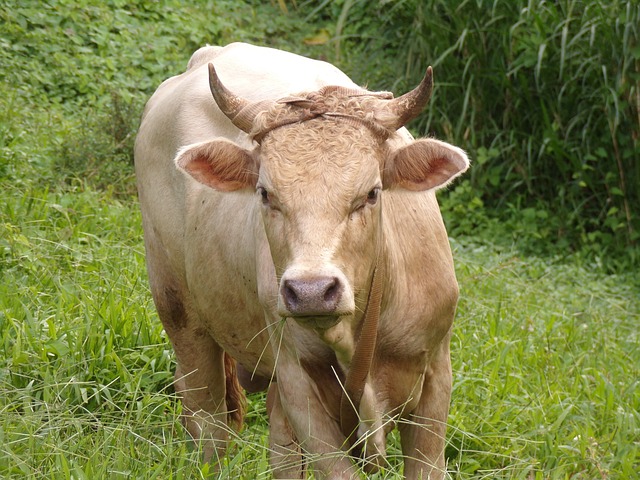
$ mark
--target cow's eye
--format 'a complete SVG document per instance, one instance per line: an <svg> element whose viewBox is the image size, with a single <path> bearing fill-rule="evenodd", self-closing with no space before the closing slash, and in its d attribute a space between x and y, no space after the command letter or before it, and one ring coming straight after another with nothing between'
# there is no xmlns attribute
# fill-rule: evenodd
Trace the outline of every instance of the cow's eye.
<svg viewBox="0 0 640 480"><path fill-rule="evenodd" d="M366 202L371 205L373 205L377 203L380 191L380 189L376 187L377 188L375 188L368 192Z"/></svg>
<svg viewBox="0 0 640 480"><path fill-rule="evenodd" d="M354 203L352 207L352 213L363 211L367 205L372 206L376 205L379 199L381 188L379 187L375 187L367 193L366 197L359 197L357 203Z"/></svg>

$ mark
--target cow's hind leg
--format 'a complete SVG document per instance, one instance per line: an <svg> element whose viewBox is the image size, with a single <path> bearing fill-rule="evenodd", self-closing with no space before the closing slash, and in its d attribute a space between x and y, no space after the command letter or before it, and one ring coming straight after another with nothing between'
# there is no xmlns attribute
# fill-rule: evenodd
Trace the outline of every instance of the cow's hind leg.
<svg viewBox="0 0 640 480"><path fill-rule="evenodd" d="M186 428L192 437L200 443L205 460L214 462L224 454L229 431L230 421L239 427L241 423L244 397L240 389L235 372L235 363L224 352L200 323L196 313L191 310L178 289L166 287L159 291L155 290L154 295L158 312L175 351L177 362L175 389L182 398L183 408L183 419Z"/></svg>

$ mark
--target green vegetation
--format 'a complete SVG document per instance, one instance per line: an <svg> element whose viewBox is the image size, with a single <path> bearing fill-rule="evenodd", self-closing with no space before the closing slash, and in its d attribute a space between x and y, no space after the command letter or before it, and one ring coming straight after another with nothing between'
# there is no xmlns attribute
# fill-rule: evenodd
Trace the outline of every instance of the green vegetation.
<svg viewBox="0 0 640 480"><path fill-rule="evenodd" d="M632 478L640 468L640 339L640 282L638 278L638 97L639 91L638 6L631 2L417 2L271 2L220 0L215 2L66 0L41 2L12 0L0 6L0 478L67 479L122 478L268 478L267 427L263 396L251 396L246 428L233 441L218 475L200 461L178 419L181 407L172 390L173 353L157 318L148 290L130 150L143 104L161 80L183 70L192 51L204 44L240 40L275 46L336 62L359 82L400 92L410 87L428 62L435 66L437 89L430 108L414 127L466 147L475 161L470 175L440 196L452 236L462 294L452 347L454 386L447 453L451 478L559 479ZM399 478L398 446L390 446L391 466L374 478Z"/></svg>
<svg viewBox="0 0 640 480"><path fill-rule="evenodd" d="M419 131L432 132L468 149L476 163L466 180L458 185L458 202L480 204L489 209L489 216L509 224L503 234L521 243L522 237L532 236L538 250L541 244L566 251L587 250L602 257L623 252L632 253L637 263L640 229L640 5L633 1L560 0L555 2L520 0L499 3L492 0L408 0L400 2L346 2L331 16L336 17L349 59L375 87L388 88L388 79L405 72L398 82L401 92L420 80L426 65L433 64L437 87L430 108L416 124ZM522 232L509 220L520 215L524 207L528 209L527 228Z"/></svg>

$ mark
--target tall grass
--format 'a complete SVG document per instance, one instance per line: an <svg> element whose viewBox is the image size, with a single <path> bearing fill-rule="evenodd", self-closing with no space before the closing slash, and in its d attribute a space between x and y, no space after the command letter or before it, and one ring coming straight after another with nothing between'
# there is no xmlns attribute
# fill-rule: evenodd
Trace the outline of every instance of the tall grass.
<svg viewBox="0 0 640 480"><path fill-rule="evenodd" d="M639 285L614 276L604 277L577 266L534 257L520 258L512 252L496 253L464 242L457 250L458 268L462 294L453 341L454 384L450 462L458 468L459 478L549 478L633 478L640 463L640 445L637 440L640 418L638 333L636 326L640 316Z"/></svg>
<svg viewBox="0 0 640 480"><path fill-rule="evenodd" d="M388 78L398 78L400 92L419 82L427 65L434 65L436 88L430 108L414 126L418 132L432 132L467 148L475 161L468 180L476 196L467 196L467 202L479 197L484 205L499 213L503 219L524 207L535 208L539 237L562 248L594 247L602 250L601 254L635 245L640 235L640 4L630 1L565 0L554 2L531 0L500 2L489 0L409 0L394 2L380 0L375 2L343 2L341 7L331 6L323 11L329 21L335 21L338 39L361 77L373 82L374 87L388 88Z"/></svg>
<svg viewBox="0 0 640 480"><path fill-rule="evenodd" d="M179 421L180 405L172 390L173 353L154 312L146 283L137 206L93 190L51 192L8 188L3 183L2 279L0 300L0 475L4 478L238 478L268 478L264 397L251 397L247 428L234 440L220 474L209 474L210 466L202 465ZM447 453L451 478L632 478L640 462L640 429L638 323L640 319L640 287L632 276L606 276L576 265L531 257L526 259L463 239L454 245L462 294L452 347L454 387ZM401 466L396 460L400 454L397 443L389 447L393 465L375 478L398 478Z"/></svg>

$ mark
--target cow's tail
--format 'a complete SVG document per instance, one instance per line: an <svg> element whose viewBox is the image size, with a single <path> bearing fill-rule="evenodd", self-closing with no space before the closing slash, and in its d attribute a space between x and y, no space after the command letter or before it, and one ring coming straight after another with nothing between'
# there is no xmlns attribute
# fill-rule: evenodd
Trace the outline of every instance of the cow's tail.
<svg viewBox="0 0 640 480"><path fill-rule="evenodd" d="M242 428L244 415L246 407L246 399L242 388L238 380L236 365L235 361L226 351L224 354L224 361L226 384L226 402L228 414L227 419L229 424L238 431Z"/></svg>

